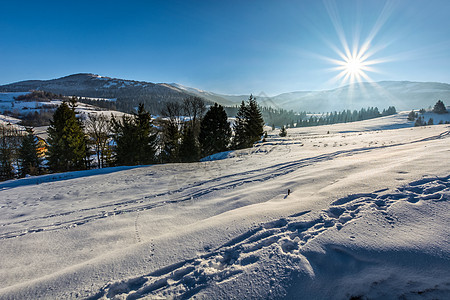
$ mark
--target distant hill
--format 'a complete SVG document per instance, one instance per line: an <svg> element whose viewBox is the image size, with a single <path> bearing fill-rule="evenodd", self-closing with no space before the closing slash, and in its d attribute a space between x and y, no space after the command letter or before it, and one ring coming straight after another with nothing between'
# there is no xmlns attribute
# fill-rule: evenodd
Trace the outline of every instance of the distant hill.
<svg viewBox="0 0 450 300"><path fill-rule="evenodd" d="M409 110L414 109L427 108L434 105L438 100L442 100L446 105L450 105L450 84L443 83L429 82L389 81L384 81L373 83L358 83L330 90L318 91L306 91L286 93L278 95L274 97L259 97L259 102L268 105L277 106L285 109L297 111L324 112L337 111L345 109L359 109L373 106L382 109L395 106L397 110Z"/></svg>
<svg viewBox="0 0 450 300"><path fill-rule="evenodd" d="M330 90L316 91L301 91L285 93L272 97L262 94L254 94L261 105L296 111L321 112L340 111L346 109L357 110L368 107L376 107L383 109L393 105L398 110L406 110L426 108L435 104L437 100L442 100L446 105L450 105L450 84L431 82L383 81L375 83L358 83ZM87 73L83 73L50 80L29 80L0 86L0 92L27 92L31 90L42 90L64 95L72 95L88 97L117 98L117 109L124 111L131 111L142 101L152 113L158 114L166 101L178 102L189 96L194 95L201 97L208 103L216 102L226 106L234 106L247 99L249 95L224 95L185 86L175 83L154 83L121 79L106 77Z"/></svg>
<svg viewBox="0 0 450 300"><path fill-rule="evenodd" d="M141 101L145 104L147 109L155 113L159 113L164 103L170 101L178 102L194 94L183 89L167 84L162 83L158 84L147 82L128 80L106 77L88 73L80 73L56 79L48 80L35 80L23 81L0 86L0 92L27 92L31 90L40 90L70 96L76 96L100 98L117 98L117 108L126 111L132 111Z"/></svg>

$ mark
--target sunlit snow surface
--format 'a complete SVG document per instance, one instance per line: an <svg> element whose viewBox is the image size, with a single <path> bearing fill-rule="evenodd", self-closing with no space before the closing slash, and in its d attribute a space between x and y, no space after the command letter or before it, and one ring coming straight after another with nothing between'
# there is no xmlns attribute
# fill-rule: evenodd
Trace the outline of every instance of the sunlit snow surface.
<svg viewBox="0 0 450 300"><path fill-rule="evenodd" d="M245 150L230 152L200 163L127 167L47 175L0 183L0 299L140 299L190 298L209 299L351 299L450 299L450 218L449 214L450 192L450 126L411 127L403 114L363 122L289 130L286 138L278 138L278 130L269 131L267 142Z"/></svg>

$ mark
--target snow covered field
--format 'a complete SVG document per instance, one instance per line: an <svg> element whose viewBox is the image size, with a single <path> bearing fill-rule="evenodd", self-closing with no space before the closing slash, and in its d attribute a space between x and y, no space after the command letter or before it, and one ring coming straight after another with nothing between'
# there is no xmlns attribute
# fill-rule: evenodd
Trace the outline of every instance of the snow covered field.
<svg viewBox="0 0 450 300"><path fill-rule="evenodd" d="M450 125L438 125L413 128L403 114L366 121L307 128L289 129L287 138L278 137L278 131L269 131L268 141L253 148L219 155L219 159L190 164L173 164L97 170L48 175L0 183L0 299L164 299L168 298L231 299L450 299L450 162Z"/></svg>

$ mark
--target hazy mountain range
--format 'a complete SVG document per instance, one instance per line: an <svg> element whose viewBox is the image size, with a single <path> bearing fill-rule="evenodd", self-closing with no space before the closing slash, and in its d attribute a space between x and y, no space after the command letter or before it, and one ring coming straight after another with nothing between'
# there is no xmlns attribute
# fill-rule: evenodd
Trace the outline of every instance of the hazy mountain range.
<svg viewBox="0 0 450 300"><path fill-rule="evenodd" d="M375 106L381 109L394 105L398 110L405 110L425 108L431 106L438 100L442 100L448 105L450 101L450 84L431 82L383 81L375 83L357 83L330 90L316 91L297 91L269 97L263 93L255 95L261 105L297 111L324 112L347 109L359 109L364 107ZM165 101L180 101L188 96L194 95L199 96L210 102L217 102L226 106L234 106L247 99L249 95L224 95L189 87L174 83L154 83L105 77L93 74L83 73L50 80L31 80L18 82L0 86L0 92L27 92L31 90L44 90L58 94L91 97L114 98L123 103L129 103L130 107L136 106L138 102L143 102L155 110L160 109Z"/></svg>

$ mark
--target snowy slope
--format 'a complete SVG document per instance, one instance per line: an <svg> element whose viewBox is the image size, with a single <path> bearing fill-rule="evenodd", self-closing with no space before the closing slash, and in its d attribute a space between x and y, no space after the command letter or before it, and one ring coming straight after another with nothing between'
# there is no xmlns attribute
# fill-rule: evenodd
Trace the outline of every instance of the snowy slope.
<svg viewBox="0 0 450 300"><path fill-rule="evenodd" d="M140 299L188 298L211 299L351 299L448 299L450 295L450 239L448 231L450 224L450 166L449 162L450 126L438 125L417 128L402 126L402 115L354 123L288 130L288 137L277 137L278 130L269 133L268 141L252 148L233 152L224 159L190 164L173 164L97 170L48 175L0 183L0 299Z"/></svg>

